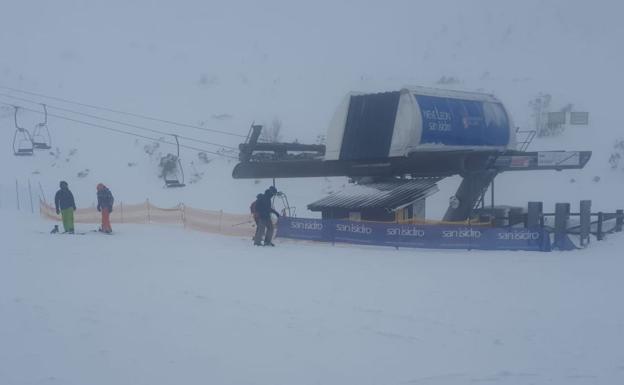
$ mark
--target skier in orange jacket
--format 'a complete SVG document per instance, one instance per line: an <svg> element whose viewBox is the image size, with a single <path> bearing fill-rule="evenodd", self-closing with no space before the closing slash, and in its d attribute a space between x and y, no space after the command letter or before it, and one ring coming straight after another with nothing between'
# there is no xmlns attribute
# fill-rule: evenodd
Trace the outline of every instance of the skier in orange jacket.
<svg viewBox="0 0 624 385"><path fill-rule="evenodd" d="M110 214L113 210L114 197L108 188L104 184L100 183L96 186L97 192L97 198L98 202L97 206L97 210L101 212L102 218L101 226L100 231L108 234L112 233L112 229L110 221Z"/></svg>

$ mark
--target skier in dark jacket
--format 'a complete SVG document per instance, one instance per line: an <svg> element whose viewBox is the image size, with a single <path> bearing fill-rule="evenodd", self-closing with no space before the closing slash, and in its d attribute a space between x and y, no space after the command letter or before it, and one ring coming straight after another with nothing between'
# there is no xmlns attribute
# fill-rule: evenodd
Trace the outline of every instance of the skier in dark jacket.
<svg viewBox="0 0 624 385"><path fill-rule="evenodd" d="M57 215L60 214L62 218L63 227L65 232L73 234L74 232L74 212L76 209L75 201L72 192L69 190L67 182L61 180L60 184L60 188L55 195L55 206Z"/></svg>
<svg viewBox="0 0 624 385"><path fill-rule="evenodd" d="M265 229L266 230L264 222L260 219L259 208L263 205L264 194L258 194L255 201L251 203L250 210L254 220L256 227L254 238L253 236L254 245L260 246L262 245L261 241L264 236Z"/></svg>
<svg viewBox="0 0 624 385"><path fill-rule="evenodd" d="M96 186L97 194L97 210L101 212L102 219L100 231L108 234L112 233L112 229L110 221L110 214L113 210L114 197L110 191L106 186L100 183Z"/></svg>
<svg viewBox="0 0 624 385"><path fill-rule="evenodd" d="M258 225L256 231L256 235L254 238L254 245L260 246L262 238L264 237L264 246L275 246L272 242L274 227L271 218L271 213L275 214L279 219L279 214L272 206L272 198L278 192L273 185L270 188L266 190L262 197L257 199L256 210L258 214Z"/></svg>

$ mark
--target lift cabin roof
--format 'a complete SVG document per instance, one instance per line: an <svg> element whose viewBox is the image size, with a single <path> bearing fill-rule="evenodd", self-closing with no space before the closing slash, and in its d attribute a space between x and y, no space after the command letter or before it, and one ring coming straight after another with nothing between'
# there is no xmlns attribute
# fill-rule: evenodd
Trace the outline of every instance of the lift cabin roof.
<svg viewBox="0 0 624 385"><path fill-rule="evenodd" d="M327 196L308 205L308 209L312 211L319 211L336 208L352 210L353 209L367 209L374 208L389 209L393 210L418 200L427 198L438 191L436 183L440 178L427 178L425 179L388 180L360 185L351 185L340 191L332 193Z"/></svg>

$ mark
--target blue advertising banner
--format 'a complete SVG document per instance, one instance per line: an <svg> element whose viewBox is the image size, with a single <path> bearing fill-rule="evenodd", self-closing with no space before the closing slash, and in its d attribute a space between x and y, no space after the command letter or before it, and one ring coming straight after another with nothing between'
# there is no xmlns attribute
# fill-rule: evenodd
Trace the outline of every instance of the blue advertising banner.
<svg viewBox="0 0 624 385"><path fill-rule="evenodd" d="M515 250L542 251L551 251L550 237L547 232L541 229L474 227L462 226L415 225L403 224L358 222L339 220L329 220L298 218L288 218L280 217L277 228L277 237L318 241L400 247L447 249Z"/></svg>
<svg viewBox="0 0 624 385"><path fill-rule="evenodd" d="M331 237L325 236L327 230L327 225L322 219L295 218L280 217L277 226L277 236L279 237L308 240L321 241L331 241Z"/></svg>
<svg viewBox="0 0 624 385"><path fill-rule="evenodd" d="M510 140L509 121L507 114L501 104L484 101L466 100L452 98L418 95L414 95L421 111L422 121L422 129L421 144L440 144L454 146L507 146Z"/></svg>

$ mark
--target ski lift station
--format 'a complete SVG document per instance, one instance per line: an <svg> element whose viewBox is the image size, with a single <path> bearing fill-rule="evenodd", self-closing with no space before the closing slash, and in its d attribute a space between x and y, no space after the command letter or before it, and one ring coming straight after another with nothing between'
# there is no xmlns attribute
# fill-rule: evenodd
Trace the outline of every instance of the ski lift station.
<svg viewBox="0 0 624 385"><path fill-rule="evenodd" d="M394 179L357 185L352 185L308 205L308 209L314 212L321 212L323 219L342 219L386 222L420 220L424 220L426 216L425 208L426 198L438 191L437 184L438 178Z"/></svg>
<svg viewBox="0 0 624 385"><path fill-rule="evenodd" d="M582 169L591 157L591 151L560 150L532 152L526 150L528 143L517 138L518 133L506 108L495 96L483 93L445 90L420 87L412 87L395 91L369 94L353 93L346 96L335 113L329 125L326 146L295 143L257 143L262 126L253 126L245 142L239 145L239 162L233 170L233 178L287 178L341 176L348 176L357 184L308 205L309 209L322 212L325 218L396 220L403 218L415 218L424 213L424 199L437 191L436 182L448 176L458 175L463 178L455 194L449 200L449 205L443 221L463 221L471 217L480 205L483 211L484 195L499 173L513 171Z"/></svg>

